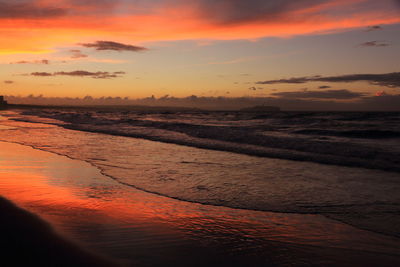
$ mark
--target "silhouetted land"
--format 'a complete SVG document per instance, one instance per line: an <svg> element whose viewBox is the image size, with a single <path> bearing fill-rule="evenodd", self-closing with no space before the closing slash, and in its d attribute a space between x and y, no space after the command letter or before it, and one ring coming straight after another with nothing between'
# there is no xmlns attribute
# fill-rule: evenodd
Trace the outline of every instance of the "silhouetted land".
<svg viewBox="0 0 400 267"><path fill-rule="evenodd" d="M7 101L4 100L4 96L0 96L0 109L3 108L7 107L8 105Z"/></svg>
<svg viewBox="0 0 400 267"><path fill-rule="evenodd" d="M244 108L239 111L248 112L279 112L280 110L280 108L275 106L268 106L263 105L259 106L255 106L247 108Z"/></svg>
<svg viewBox="0 0 400 267"><path fill-rule="evenodd" d="M14 104L8 104L6 108L15 109L62 109L85 110L108 111L119 110L145 112L199 112L204 110L196 108L180 107L158 106L150 106L114 105L98 105L78 106L48 105L36 105Z"/></svg>

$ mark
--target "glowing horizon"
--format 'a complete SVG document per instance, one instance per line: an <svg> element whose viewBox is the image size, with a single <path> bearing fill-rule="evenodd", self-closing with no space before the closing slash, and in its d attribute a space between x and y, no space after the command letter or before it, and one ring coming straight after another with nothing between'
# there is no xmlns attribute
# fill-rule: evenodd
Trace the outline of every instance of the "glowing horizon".
<svg viewBox="0 0 400 267"><path fill-rule="evenodd" d="M218 1L200 0L185 1L181 0L130 1L122 0L82 1L21 0L17 1L0 1L0 52L1 84L0 95L43 95L51 97L116 96L136 98L170 95L180 97L191 95L237 97L245 96L258 97L280 97L277 92L298 92L306 90L346 90L373 96L382 91L386 94L397 95L399 86L382 86L364 81L329 84L304 84L290 83L275 85L256 85L259 81L286 79L316 75L331 76L366 74L381 74L398 72L397 63L400 59L398 53L400 21L398 1L392 0L377 1L367 0L270 1L253 0L249 1L229 0Z"/></svg>

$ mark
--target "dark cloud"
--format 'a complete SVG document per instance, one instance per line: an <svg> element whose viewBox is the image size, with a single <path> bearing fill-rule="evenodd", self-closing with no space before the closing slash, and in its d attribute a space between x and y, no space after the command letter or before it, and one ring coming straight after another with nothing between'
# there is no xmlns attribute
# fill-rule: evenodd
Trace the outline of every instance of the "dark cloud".
<svg viewBox="0 0 400 267"><path fill-rule="evenodd" d="M359 45L359 46L366 47L384 47L389 46L389 44L384 42L378 41L367 41L369 42L365 42Z"/></svg>
<svg viewBox="0 0 400 267"><path fill-rule="evenodd" d="M367 27L366 31L369 32L379 30L384 30L382 29L384 28L379 25L373 25L375 26L371 26Z"/></svg>
<svg viewBox="0 0 400 267"><path fill-rule="evenodd" d="M281 83L296 84L307 83L305 82L313 81L317 79L321 78L321 76L313 76L311 77L303 77L284 79L274 80L264 81L260 81L256 83L259 84L277 84Z"/></svg>
<svg viewBox="0 0 400 267"><path fill-rule="evenodd" d="M29 75L34 76L46 77L53 76L63 76L84 77L89 77L97 79L101 79L118 78L122 76L119 76L126 73L121 71L115 72L100 72L102 71L94 72L80 70L68 72L63 71L51 73L47 72L34 72Z"/></svg>
<svg viewBox="0 0 400 267"><path fill-rule="evenodd" d="M198 0L198 5L201 13L206 17L218 23L227 24L232 24L253 21L272 21L278 19L287 19L285 20L295 19L289 14L293 11L305 8L311 8L325 2L329 2L331 0L299 0L295 1L289 0L245 0L247 1L239 0L221 0L217 1L213 0Z"/></svg>
<svg viewBox="0 0 400 267"><path fill-rule="evenodd" d="M259 90L263 90L265 88L259 87L250 87L249 90L255 91Z"/></svg>
<svg viewBox="0 0 400 267"><path fill-rule="evenodd" d="M125 51L138 52L147 50L147 48L143 47L126 44L110 41L97 41L94 43L85 43L79 44L85 47L91 48L95 48L95 49L100 51L104 50L121 51Z"/></svg>
<svg viewBox="0 0 400 267"><path fill-rule="evenodd" d="M7 84L12 84L15 82L10 80L5 80L4 83Z"/></svg>
<svg viewBox="0 0 400 267"><path fill-rule="evenodd" d="M291 83L298 84L296 83L319 82L356 82L363 81L370 82L371 84L389 87L395 88L400 86L400 72L393 72L395 73L377 74L356 74L336 76L330 76L326 77L318 76L303 77L286 79L274 80L260 81L255 84L272 84Z"/></svg>
<svg viewBox="0 0 400 267"><path fill-rule="evenodd" d="M44 77L53 76L53 75L52 73L44 72L34 72L29 75L34 76L39 76Z"/></svg>
<svg viewBox="0 0 400 267"><path fill-rule="evenodd" d="M105 97L97 98L93 97L75 98L63 98L57 97L49 98L41 96L29 96L25 97L17 96L6 96L10 103L21 104L37 104L41 105L45 104L56 105L100 105L149 106L153 107L157 106L162 107L191 107L207 109L228 110L232 110L261 105L277 106L286 111L292 110L297 111L396 111L400 111L400 95L395 95L383 94L379 96L368 96L347 101L337 101L334 99L290 98L274 97L225 97L221 96L211 97L200 96L195 98L193 96L180 98L168 95L157 98L153 96L139 99L130 99L118 97Z"/></svg>
<svg viewBox="0 0 400 267"><path fill-rule="evenodd" d="M69 3L76 7L80 7L79 6L87 8L87 7L91 7L91 8L95 7L108 8L117 6L120 2L119 0L68 0Z"/></svg>
<svg viewBox="0 0 400 267"><path fill-rule="evenodd" d="M43 64L47 65L50 64L50 61L46 59L43 59L41 60L27 61L23 60L23 61L12 62L9 64Z"/></svg>
<svg viewBox="0 0 400 267"><path fill-rule="evenodd" d="M350 99L359 98L365 96L365 94L351 91L344 89L342 90L338 90L316 91L302 91L282 92L272 93L271 95L276 97L285 98L289 98L310 99Z"/></svg>
<svg viewBox="0 0 400 267"><path fill-rule="evenodd" d="M81 50L74 49L69 51L71 54L72 52L71 58L75 59L84 58L88 57L88 55L82 53Z"/></svg>
<svg viewBox="0 0 400 267"><path fill-rule="evenodd" d="M331 88L331 86L323 85L325 86L320 86L317 88L322 89L327 89Z"/></svg>
<svg viewBox="0 0 400 267"><path fill-rule="evenodd" d="M9 19L18 18L31 19L50 18L62 16L67 13L67 9L60 8L49 6L41 6L33 1L26 1L22 2L14 1L0 1L0 18L5 18Z"/></svg>
<svg viewBox="0 0 400 267"><path fill-rule="evenodd" d="M66 15L89 14L104 14L111 15L115 8L121 4L122 0L74 0L52 1L28 0L0 0L0 18L13 19L41 19L62 17Z"/></svg>
<svg viewBox="0 0 400 267"><path fill-rule="evenodd" d="M120 77L119 74L122 74L122 72L100 72L102 71L97 72L93 72L78 70L79 71L63 72L55 72L54 75L74 76L79 77L89 77L93 78L100 79L117 78Z"/></svg>
<svg viewBox="0 0 400 267"><path fill-rule="evenodd" d="M107 14L107 16L114 15L116 14L114 12L116 8L118 8L123 1L121 0L67 0L69 5L75 14L86 14L89 12L92 14L96 14L98 15L103 14Z"/></svg>

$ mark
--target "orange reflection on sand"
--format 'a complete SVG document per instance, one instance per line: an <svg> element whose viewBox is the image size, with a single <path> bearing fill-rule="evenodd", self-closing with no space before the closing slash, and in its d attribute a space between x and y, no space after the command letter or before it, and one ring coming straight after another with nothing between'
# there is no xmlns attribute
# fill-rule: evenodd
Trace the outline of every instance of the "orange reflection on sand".
<svg viewBox="0 0 400 267"><path fill-rule="evenodd" d="M48 213L55 210L67 212L76 210L87 213L95 212L124 221L128 221L133 218L148 218L155 217L161 220L169 218L172 214L176 219L199 217L196 213L174 207L175 201L164 201L159 197L155 197L156 201L142 192L138 192L134 199L130 199L119 191L120 189L118 184L101 175L98 170L83 162L77 162L51 154L18 145L2 143L3 153L7 150L8 160L0 163L0 193L23 207L35 207L40 210L46 209ZM106 184L110 183L109 187L98 182L98 180L105 180ZM65 161L71 161L76 165L65 164ZM40 160L38 160L38 154L40 154Z"/></svg>
<svg viewBox="0 0 400 267"><path fill-rule="evenodd" d="M246 216L246 212L242 211L242 215L234 218L228 213L234 211L228 208L207 206L179 201L143 192L122 186L99 173L98 170L85 163L72 160L18 145L1 143L3 147L13 147L6 153L10 156L8 161L2 161L0 165L0 177L1 193L22 206L32 206L31 204L57 210L72 210L77 209L97 212L120 220L127 221L140 218L149 220L166 221L170 223L178 223L183 225L189 221L201 219L205 222L214 220L211 218L204 218L204 213L209 214L214 211L219 213L219 217L229 220L250 223L254 223L250 216ZM75 164L65 164L66 160ZM15 165L18 160L21 165ZM236 213L240 213L239 209Z"/></svg>

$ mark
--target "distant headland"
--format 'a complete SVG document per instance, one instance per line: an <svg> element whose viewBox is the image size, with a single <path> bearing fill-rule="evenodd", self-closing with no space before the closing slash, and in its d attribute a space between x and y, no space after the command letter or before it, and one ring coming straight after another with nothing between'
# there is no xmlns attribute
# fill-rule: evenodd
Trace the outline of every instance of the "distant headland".
<svg viewBox="0 0 400 267"><path fill-rule="evenodd" d="M259 105L260 106L255 106L241 109L240 111L247 112L279 112L281 110L280 108L275 106L271 106Z"/></svg>
<svg viewBox="0 0 400 267"><path fill-rule="evenodd" d="M7 106L8 105L7 101L4 100L4 96L0 96L0 108L3 107Z"/></svg>

